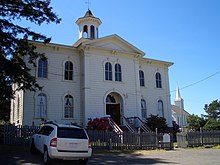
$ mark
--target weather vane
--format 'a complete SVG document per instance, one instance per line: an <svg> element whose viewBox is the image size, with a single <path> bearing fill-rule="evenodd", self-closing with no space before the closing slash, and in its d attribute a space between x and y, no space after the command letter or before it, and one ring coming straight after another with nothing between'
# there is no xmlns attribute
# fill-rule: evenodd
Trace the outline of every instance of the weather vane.
<svg viewBox="0 0 220 165"><path fill-rule="evenodd" d="M90 0L88 0L85 2L88 6L88 10L90 8L90 4L91 4Z"/></svg>

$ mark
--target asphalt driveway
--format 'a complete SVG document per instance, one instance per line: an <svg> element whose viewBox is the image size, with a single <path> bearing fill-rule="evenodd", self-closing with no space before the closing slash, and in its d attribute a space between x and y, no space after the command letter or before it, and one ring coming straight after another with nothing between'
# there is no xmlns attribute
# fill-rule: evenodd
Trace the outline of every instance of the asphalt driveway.
<svg viewBox="0 0 220 165"><path fill-rule="evenodd" d="M105 151L99 152L101 151L95 151L91 159L89 160L88 165L147 165L145 164L154 165L210 165L220 165L220 149L176 149L169 151L137 151L133 152ZM42 156L38 154L39 155L31 155L28 150L17 150L11 151L2 149L4 150L0 152L0 164L5 165L24 165L22 164L31 165L42 165ZM69 161L63 161L57 160L52 163L54 165L69 165L78 164L77 162Z"/></svg>

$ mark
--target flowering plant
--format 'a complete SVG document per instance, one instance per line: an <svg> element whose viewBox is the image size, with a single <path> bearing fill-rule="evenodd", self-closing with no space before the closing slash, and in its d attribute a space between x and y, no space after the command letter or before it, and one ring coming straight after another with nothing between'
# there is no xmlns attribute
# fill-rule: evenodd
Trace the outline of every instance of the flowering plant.
<svg viewBox="0 0 220 165"><path fill-rule="evenodd" d="M92 120L90 117L88 124L88 129L93 130L110 130L111 128L111 127L108 121L108 118L96 118Z"/></svg>

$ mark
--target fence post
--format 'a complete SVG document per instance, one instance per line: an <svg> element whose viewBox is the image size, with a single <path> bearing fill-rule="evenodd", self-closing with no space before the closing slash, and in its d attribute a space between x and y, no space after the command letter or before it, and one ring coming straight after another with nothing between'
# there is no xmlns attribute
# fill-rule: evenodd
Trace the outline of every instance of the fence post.
<svg viewBox="0 0 220 165"><path fill-rule="evenodd" d="M203 144L203 134L202 127L200 127L200 140L202 146Z"/></svg>
<svg viewBox="0 0 220 165"><path fill-rule="evenodd" d="M141 145L141 132L139 127L138 130L138 142L139 150L142 146Z"/></svg>
<svg viewBox="0 0 220 165"><path fill-rule="evenodd" d="M155 131L156 135L156 147L158 148L159 147L158 144L158 129L156 127Z"/></svg>
<svg viewBox="0 0 220 165"><path fill-rule="evenodd" d="M110 137L109 142L109 150L112 150L112 139Z"/></svg>

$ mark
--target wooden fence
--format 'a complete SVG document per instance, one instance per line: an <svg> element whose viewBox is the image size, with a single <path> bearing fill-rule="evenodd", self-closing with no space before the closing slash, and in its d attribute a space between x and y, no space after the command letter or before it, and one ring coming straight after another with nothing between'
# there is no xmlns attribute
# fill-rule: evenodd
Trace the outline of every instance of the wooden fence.
<svg viewBox="0 0 220 165"><path fill-rule="evenodd" d="M163 139L163 134L158 134L154 132L144 133L137 133L125 132L121 134L118 134L114 132L106 131L97 131L87 130L87 132L92 143L93 148L100 149L127 149L131 150L140 149L158 149L156 148L173 149L172 136L170 136L172 141L168 142L164 142ZM4 128L4 144L11 145L28 146L30 143L30 139L33 134L39 129L39 127L25 126L19 126L5 125Z"/></svg>
<svg viewBox="0 0 220 165"><path fill-rule="evenodd" d="M189 147L205 146L208 145L220 145L220 130L215 130L211 131L201 130L202 131L192 132L185 132L177 133L177 143L178 147L184 148Z"/></svg>
<svg viewBox="0 0 220 165"><path fill-rule="evenodd" d="M4 144L10 145L25 146L29 146L30 141L31 137L35 132L39 130L40 127L36 126L21 126L5 125L4 128Z"/></svg>

